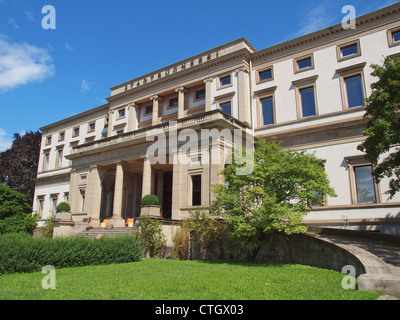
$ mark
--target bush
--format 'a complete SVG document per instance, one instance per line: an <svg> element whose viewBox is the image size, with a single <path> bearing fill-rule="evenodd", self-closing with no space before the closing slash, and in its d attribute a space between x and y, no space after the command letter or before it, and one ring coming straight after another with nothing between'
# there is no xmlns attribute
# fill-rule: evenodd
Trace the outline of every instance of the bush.
<svg viewBox="0 0 400 320"><path fill-rule="evenodd" d="M158 197L155 195L145 195L141 200L141 205L145 206L146 205L158 205L159 203Z"/></svg>
<svg viewBox="0 0 400 320"><path fill-rule="evenodd" d="M56 210L58 212L68 212L72 209L71 208L69 204L65 202L62 202L57 205Z"/></svg>
<svg viewBox="0 0 400 320"><path fill-rule="evenodd" d="M162 230L162 224L160 221L146 217L141 217L138 222L140 229L138 235L141 244L149 255L151 257L161 257L164 252L166 245L166 238Z"/></svg>
<svg viewBox="0 0 400 320"><path fill-rule="evenodd" d="M26 233L14 233L10 234L5 234L0 236L0 274L19 272L32 272L41 270L46 265L51 265L57 268L122 263L137 261L143 256L143 250L139 243L139 239L133 235L127 235L114 238L91 239L83 237L59 238L52 239L41 237L34 237Z"/></svg>

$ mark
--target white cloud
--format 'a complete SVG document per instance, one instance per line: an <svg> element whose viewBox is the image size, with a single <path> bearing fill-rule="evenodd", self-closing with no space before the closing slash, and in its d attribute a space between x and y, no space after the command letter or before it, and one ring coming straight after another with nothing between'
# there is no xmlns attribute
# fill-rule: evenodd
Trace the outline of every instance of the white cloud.
<svg viewBox="0 0 400 320"><path fill-rule="evenodd" d="M4 151L9 148L11 147L12 143L12 137L8 134L7 133L4 129L0 128L0 152Z"/></svg>
<svg viewBox="0 0 400 320"><path fill-rule="evenodd" d="M52 62L52 58L46 49L25 43L20 44L16 43L12 43L5 37L0 35L0 93L24 84L35 81L40 81L46 78L54 76L55 68Z"/></svg>
<svg viewBox="0 0 400 320"><path fill-rule="evenodd" d="M75 52L75 47L74 47L67 43L63 44L65 45L65 49L70 52Z"/></svg>
<svg viewBox="0 0 400 320"><path fill-rule="evenodd" d="M81 82L81 92L89 91L90 90L90 86L88 82L86 80L82 79Z"/></svg>

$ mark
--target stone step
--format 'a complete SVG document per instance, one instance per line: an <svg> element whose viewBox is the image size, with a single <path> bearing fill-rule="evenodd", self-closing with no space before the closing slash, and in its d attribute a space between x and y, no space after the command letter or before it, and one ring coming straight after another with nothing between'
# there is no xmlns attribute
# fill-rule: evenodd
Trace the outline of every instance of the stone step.
<svg viewBox="0 0 400 320"><path fill-rule="evenodd" d="M111 237L115 237L121 235L128 234L133 232L134 228L124 227L117 227L115 228L110 229L102 228L92 228L75 235L76 236L82 236L92 238L94 238L101 234L104 234L104 236Z"/></svg>

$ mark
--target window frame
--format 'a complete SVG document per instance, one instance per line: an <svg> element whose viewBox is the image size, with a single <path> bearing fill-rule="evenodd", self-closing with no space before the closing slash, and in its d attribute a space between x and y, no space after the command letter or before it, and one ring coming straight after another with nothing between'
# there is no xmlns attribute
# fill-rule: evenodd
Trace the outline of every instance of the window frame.
<svg viewBox="0 0 400 320"><path fill-rule="evenodd" d="M48 149L49 150L44 150L43 152L43 156L42 171L47 171L49 170L50 160L50 150Z"/></svg>
<svg viewBox="0 0 400 320"><path fill-rule="evenodd" d="M369 166L373 169L373 165L367 160L366 160L364 155L359 156L345 157L345 160L347 164L349 175L350 192L351 200L352 205L360 205L377 204L382 203L382 200L380 188L380 184L376 182L375 178L372 176L374 188L375 196L375 202L364 202L360 203L358 202L357 187L357 183L356 176L354 168L358 167Z"/></svg>
<svg viewBox="0 0 400 320"><path fill-rule="evenodd" d="M218 86L217 90L227 88L233 86L233 84L232 73L230 72L222 75L218 76L218 80L217 82ZM228 78L229 76L230 82L229 84L222 84L222 79Z"/></svg>
<svg viewBox="0 0 400 320"><path fill-rule="evenodd" d="M122 119L126 117L126 108L124 107L119 109L118 110L118 118L116 119ZM121 112L123 112L123 115L121 115Z"/></svg>
<svg viewBox="0 0 400 320"><path fill-rule="evenodd" d="M400 45L400 40L396 42L393 41L393 33L395 33L400 32L400 26L398 27L397 27L387 30L388 45L389 47L393 47L399 45Z"/></svg>
<svg viewBox="0 0 400 320"><path fill-rule="evenodd" d="M218 102L218 108L224 112L230 115L230 116L234 116L231 114L233 113L232 110L233 112L232 107L232 99L228 99L230 100L224 100L220 102ZM225 112L222 108L222 105L227 104L229 103L230 105L230 113Z"/></svg>
<svg viewBox="0 0 400 320"><path fill-rule="evenodd" d="M62 164L64 155L64 146L58 146L56 150L56 157L55 168L58 169L62 168Z"/></svg>
<svg viewBox="0 0 400 320"><path fill-rule="evenodd" d="M147 105L143 107L144 109L144 116L147 116L152 115L153 107L153 105ZM147 112L147 108L151 108L151 111L149 112Z"/></svg>
<svg viewBox="0 0 400 320"><path fill-rule="evenodd" d="M72 137L78 137L80 134L80 127L78 126L79 127L74 127L72 130ZM76 132L77 130L77 134Z"/></svg>
<svg viewBox="0 0 400 320"><path fill-rule="evenodd" d="M198 101L205 100L206 96L206 91L204 87L203 89L199 89L195 91L194 97L194 101ZM204 92L204 97L198 97L198 93L200 92Z"/></svg>
<svg viewBox="0 0 400 320"><path fill-rule="evenodd" d="M367 96L365 80L364 73L364 68L366 64L365 62L359 64L344 68L338 69L335 72L339 74L339 78L341 91L342 106L343 110L351 110L359 108L365 108L365 100ZM345 79L356 76L360 75L361 79L364 98L364 106L358 106L349 108L347 88L346 84Z"/></svg>
<svg viewBox="0 0 400 320"><path fill-rule="evenodd" d="M274 80L274 75L273 66L269 66L269 67L264 68L257 71L256 74L256 83L258 84L268 82ZM263 79L261 79L260 74L267 71L270 70L271 72L271 78Z"/></svg>
<svg viewBox="0 0 400 320"><path fill-rule="evenodd" d="M203 180L203 176L201 172L197 172L189 175L190 189L190 193L189 206L194 207L201 206L203 202L202 191ZM199 190L200 203L198 204L194 204L194 193L195 191L193 178L195 177L199 177L200 181L200 187L198 188Z"/></svg>
<svg viewBox="0 0 400 320"><path fill-rule="evenodd" d="M52 141L52 135L48 135L50 136L46 136L45 145L51 145Z"/></svg>
<svg viewBox="0 0 400 320"><path fill-rule="evenodd" d="M96 128L96 122L94 121L95 122L91 122L88 124L88 128L87 132L90 133L94 132ZM91 127L93 124L93 130Z"/></svg>
<svg viewBox="0 0 400 320"><path fill-rule="evenodd" d="M318 75L310 77L294 81L292 81L292 83L295 87L296 100L297 112L297 118L298 120L303 119L313 118L319 116L318 100L317 93L317 89L316 82L318 78ZM313 86L314 94L315 115L308 116L304 117L303 114L303 106L301 96L301 92L299 91L309 88Z"/></svg>
<svg viewBox="0 0 400 320"><path fill-rule="evenodd" d="M63 132L59 132L59 133L58 141L61 142L59 141L64 141L65 139L65 131L61 131Z"/></svg>
<svg viewBox="0 0 400 320"><path fill-rule="evenodd" d="M337 61L339 62L357 57L361 56L362 55L361 50L360 40L358 38L357 40L345 43L337 46ZM356 44L358 53L347 56L343 56L342 51L343 48L346 48L351 46Z"/></svg>
<svg viewBox="0 0 400 320"><path fill-rule="evenodd" d="M174 109L178 108L179 102L179 101L178 97L171 97L168 101L167 109ZM176 101L176 104L173 103Z"/></svg>
<svg viewBox="0 0 400 320"><path fill-rule="evenodd" d="M314 69L315 68L314 59L313 53L312 53L296 58L293 59L293 64L294 72L295 74L303 72ZM308 59L309 58L311 62L311 66L303 68L300 69L298 64L301 61Z"/></svg>
<svg viewBox="0 0 400 320"><path fill-rule="evenodd" d="M275 92L277 88L277 86L273 87L256 91L254 91L255 96L256 94L257 102L257 128L272 126L272 125L276 124L276 107ZM273 123L265 125L263 123L262 105L261 100L264 99L269 98L272 97L273 109Z"/></svg>

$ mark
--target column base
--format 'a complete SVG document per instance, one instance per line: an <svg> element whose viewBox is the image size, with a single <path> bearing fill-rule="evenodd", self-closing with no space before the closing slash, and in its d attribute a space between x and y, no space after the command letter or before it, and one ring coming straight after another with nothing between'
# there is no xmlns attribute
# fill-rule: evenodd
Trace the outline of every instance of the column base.
<svg viewBox="0 0 400 320"><path fill-rule="evenodd" d="M111 218L108 223L108 225L113 225L113 227L123 227L127 226L125 224L125 220L121 218Z"/></svg>

